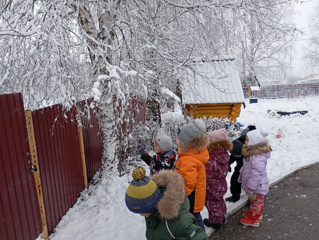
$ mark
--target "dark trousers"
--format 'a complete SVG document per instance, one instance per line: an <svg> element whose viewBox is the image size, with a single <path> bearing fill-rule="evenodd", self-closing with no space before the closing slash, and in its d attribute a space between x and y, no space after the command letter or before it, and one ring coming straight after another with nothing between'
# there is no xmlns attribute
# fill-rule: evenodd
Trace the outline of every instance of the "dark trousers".
<svg viewBox="0 0 319 240"><path fill-rule="evenodd" d="M206 232L205 229L203 222L202 217L200 213L201 212L193 213L192 211L192 213L196 219L197 221L198 226L199 226L204 230L202 231Z"/></svg>
<svg viewBox="0 0 319 240"><path fill-rule="evenodd" d="M241 193L241 186L242 184L238 182L238 178L240 174L240 169L237 167L235 167L234 171L231 177L230 187L230 191L232 195L240 195Z"/></svg>

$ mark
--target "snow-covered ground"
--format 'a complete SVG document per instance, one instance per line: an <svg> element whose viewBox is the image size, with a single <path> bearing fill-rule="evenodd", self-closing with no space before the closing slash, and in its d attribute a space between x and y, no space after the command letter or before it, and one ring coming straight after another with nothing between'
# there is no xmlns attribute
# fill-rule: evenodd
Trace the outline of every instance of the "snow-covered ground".
<svg viewBox="0 0 319 240"><path fill-rule="evenodd" d="M304 98L290 100L286 99L259 99L259 103L249 104L246 99L246 108L242 110L238 121L244 125L243 129L248 125L252 124L259 128L265 125L269 130L269 134L268 139L273 150L267 166L269 178L271 183L276 181L299 168L315 162L319 161L318 153L319 139L319 96L308 96ZM50 237L51 240L103 240L107 239L112 240L140 240L145 239L145 227L144 218L139 215L132 213L126 208L124 200L126 188L129 186L130 177L121 177L105 174L99 183L82 192L80 197L75 205L61 220L55 231ZM303 115L299 114L293 114L289 116L279 116L272 112L268 113L268 110L293 111L298 111L307 110L308 114ZM207 212L205 209L202 213L203 218L207 217ZM229 183L231 173L227 177ZM229 191L225 197L230 195ZM277 138L278 133L281 135ZM236 166L233 164L232 169ZM40 235L37 240L41 239Z"/></svg>

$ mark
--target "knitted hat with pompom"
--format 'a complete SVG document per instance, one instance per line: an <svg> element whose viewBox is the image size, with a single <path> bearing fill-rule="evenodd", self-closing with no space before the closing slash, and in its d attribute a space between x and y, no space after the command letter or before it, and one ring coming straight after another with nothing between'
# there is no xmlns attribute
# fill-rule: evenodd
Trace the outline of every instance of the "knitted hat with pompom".
<svg viewBox="0 0 319 240"><path fill-rule="evenodd" d="M215 142L225 140L227 140L227 130L225 128L221 128L221 129L216 130L208 133L209 138L211 142Z"/></svg>
<svg viewBox="0 0 319 240"><path fill-rule="evenodd" d="M162 194L157 187L156 183L149 178L149 177L145 175L147 173L143 167L138 167L133 170L132 175L133 179L126 191L125 201L126 205L130 211L141 214L142 213L155 213L157 210L157 205L158 201L162 198Z"/></svg>
<svg viewBox="0 0 319 240"><path fill-rule="evenodd" d="M166 134L164 129L162 128L160 128L157 133L156 137L156 141L160 147L163 153L164 153L172 149L172 139Z"/></svg>
<svg viewBox="0 0 319 240"><path fill-rule="evenodd" d="M247 135L249 141L248 142L248 146L250 146L258 144L266 141L266 137L268 136L268 129L264 127L262 127L262 128L254 130L248 132Z"/></svg>

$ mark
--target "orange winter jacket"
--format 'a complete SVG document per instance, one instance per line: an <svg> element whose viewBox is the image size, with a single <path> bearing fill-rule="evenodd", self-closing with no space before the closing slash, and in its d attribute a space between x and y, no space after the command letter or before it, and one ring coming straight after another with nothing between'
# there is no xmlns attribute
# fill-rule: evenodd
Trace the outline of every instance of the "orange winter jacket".
<svg viewBox="0 0 319 240"><path fill-rule="evenodd" d="M190 199L191 205L192 203L195 205L190 207L196 213L202 211L204 207L206 194L206 178L205 165L209 159L209 154L207 149L205 146L199 153L195 153L195 152L191 150L185 153L178 151L178 159L175 166L175 171L182 175L183 179L184 177L185 185L186 195L189 196L194 194L193 201Z"/></svg>

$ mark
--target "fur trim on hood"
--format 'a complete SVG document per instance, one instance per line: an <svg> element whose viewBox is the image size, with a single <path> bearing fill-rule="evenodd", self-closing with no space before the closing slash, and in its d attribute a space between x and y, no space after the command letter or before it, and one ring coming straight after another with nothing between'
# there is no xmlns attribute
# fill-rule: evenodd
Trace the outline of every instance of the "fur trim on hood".
<svg viewBox="0 0 319 240"><path fill-rule="evenodd" d="M244 145L242 149L242 154L244 157L248 157L253 155L257 155L271 151L272 151L271 147L268 142L268 141L260 143L259 143L255 145L248 146Z"/></svg>
<svg viewBox="0 0 319 240"><path fill-rule="evenodd" d="M209 143L209 144L207 148L210 154L213 151L217 149L221 149L227 151L228 151L232 150L233 146L232 142L228 140L222 140L218 141Z"/></svg>
<svg viewBox="0 0 319 240"><path fill-rule="evenodd" d="M185 153L189 151L189 150L193 150L195 152L200 152L205 146L206 148L209 143L209 137L205 134L201 134L199 137L195 138L190 141L183 144L182 143L179 150Z"/></svg>
<svg viewBox="0 0 319 240"><path fill-rule="evenodd" d="M184 180L182 176L176 172L169 170L163 170L152 176L151 178L157 185L159 189L163 187L166 189L161 200L158 203L157 208L158 206L158 211L163 219L167 219L170 220L178 217L181 206L183 204L185 197Z"/></svg>

